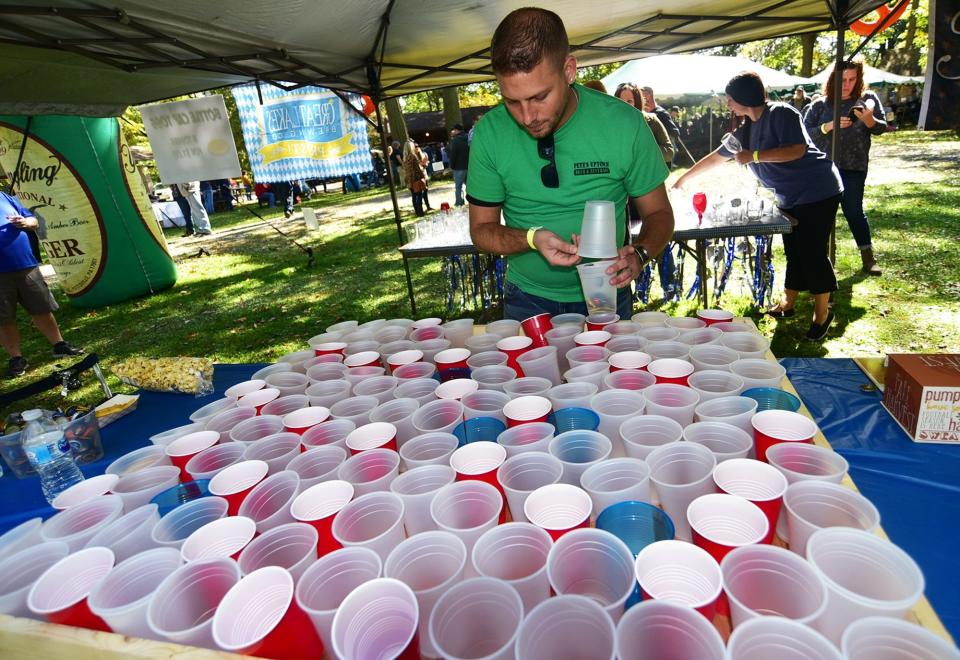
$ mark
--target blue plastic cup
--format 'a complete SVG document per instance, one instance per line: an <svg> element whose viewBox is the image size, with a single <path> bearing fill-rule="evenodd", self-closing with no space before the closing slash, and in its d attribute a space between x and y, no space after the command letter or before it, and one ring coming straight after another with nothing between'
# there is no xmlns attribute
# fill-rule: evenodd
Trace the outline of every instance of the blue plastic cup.
<svg viewBox="0 0 960 660"><path fill-rule="evenodd" d="M161 492L152 498L151 503L157 504L159 514L161 518L171 511L188 502L210 495L208 488L210 480L205 480L186 481Z"/></svg>
<svg viewBox="0 0 960 660"><path fill-rule="evenodd" d="M800 408L801 402L797 397L790 393L778 388L768 387L746 389L741 395L742 396L756 400L758 404L757 411L774 410L784 410L793 412L797 412Z"/></svg>
<svg viewBox="0 0 960 660"><path fill-rule="evenodd" d="M574 430L584 430L597 431L600 424L600 419L596 412L588 408L576 407L569 407L555 411L549 416L547 421L555 426L555 434L558 435L564 432Z"/></svg>
<svg viewBox="0 0 960 660"><path fill-rule="evenodd" d="M503 421L492 417L476 417L463 421L454 428L453 433L458 439L460 447L470 443L481 441L487 441L496 442L499 435L506 430L506 426Z"/></svg>
<svg viewBox="0 0 960 660"><path fill-rule="evenodd" d="M438 370L435 375L442 382L446 382L457 379L470 379L472 371L470 368L450 368L443 370Z"/></svg>
<svg viewBox="0 0 960 660"><path fill-rule="evenodd" d="M673 522L664 511L648 503L636 501L626 501L609 506L601 512L596 521L596 527L609 532L624 542L636 557L643 548L657 541L674 539L675 531Z"/></svg>

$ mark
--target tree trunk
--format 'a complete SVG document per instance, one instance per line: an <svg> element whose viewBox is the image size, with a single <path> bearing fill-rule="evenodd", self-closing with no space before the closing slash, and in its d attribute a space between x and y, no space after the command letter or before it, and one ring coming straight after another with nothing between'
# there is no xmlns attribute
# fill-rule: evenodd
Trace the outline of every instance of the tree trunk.
<svg viewBox="0 0 960 660"><path fill-rule="evenodd" d="M814 50L817 36L817 33L808 33L800 35L802 48L802 59L801 68L799 74L801 77L810 78L813 74L812 70Z"/></svg>
<svg viewBox="0 0 960 660"><path fill-rule="evenodd" d="M408 132L405 123L402 111L397 98L392 98L385 101L385 105L388 119L390 136L393 141L399 141L402 145L408 138Z"/></svg>
<svg viewBox="0 0 960 660"><path fill-rule="evenodd" d="M462 124L463 122L461 110L459 102L459 87L448 87L441 90L443 102L444 121L445 127L448 133L455 124Z"/></svg>

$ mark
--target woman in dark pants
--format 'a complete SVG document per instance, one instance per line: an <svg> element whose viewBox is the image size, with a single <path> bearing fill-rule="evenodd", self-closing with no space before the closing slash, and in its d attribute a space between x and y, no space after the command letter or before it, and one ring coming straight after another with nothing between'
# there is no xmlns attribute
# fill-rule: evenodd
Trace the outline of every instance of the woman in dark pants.
<svg viewBox="0 0 960 660"><path fill-rule="evenodd" d="M767 313L776 318L792 318L799 291L808 291L814 296L814 314L806 338L816 341L824 338L834 317L829 307L829 294L837 289L837 281L829 255L829 236L841 198L842 187L836 166L810 140L798 111L789 104L767 102L763 82L755 73L745 72L734 77L726 87L728 109L744 120L734 134L744 147L736 154L722 146L691 167L673 186L679 187L698 175L731 159L748 167L764 186L774 189L781 211L793 220L793 231L783 236L786 259L785 296L783 301Z"/></svg>

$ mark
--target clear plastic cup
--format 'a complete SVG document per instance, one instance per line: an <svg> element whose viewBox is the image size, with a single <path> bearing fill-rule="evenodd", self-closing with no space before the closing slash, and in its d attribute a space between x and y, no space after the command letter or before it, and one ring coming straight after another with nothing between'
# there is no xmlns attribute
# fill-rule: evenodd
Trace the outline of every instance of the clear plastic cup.
<svg viewBox="0 0 960 660"><path fill-rule="evenodd" d="M449 433L464 419L464 407L460 401L440 399L424 404L412 415L412 423L418 434L422 434L434 432L442 432Z"/></svg>
<svg viewBox="0 0 960 660"><path fill-rule="evenodd" d="M435 339L417 340L416 348L424 353L424 361L433 364L436 355L442 351L451 347L449 340L436 338Z"/></svg>
<svg viewBox="0 0 960 660"><path fill-rule="evenodd" d="M563 377L568 383L585 382L596 386L598 390L603 386L603 380L609 373L609 366L605 361L583 364L573 367L564 373Z"/></svg>
<svg viewBox="0 0 960 660"><path fill-rule="evenodd" d="M461 400L464 408L464 419L471 419L477 417L492 417L506 423L506 419L503 413L503 407L510 401L511 396L503 391L482 389L465 395Z"/></svg>
<svg viewBox="0 0 960 660"><path fill-rule="evenodd" d="M524 452L546 452L550 441L554 436L555 428L552 424L545 422L524 424L504 430L497 438L497 442L505 449L508 458Z"/></svg>
<svg viewBox="0 0 960 660"><path fill-rule="evenodd" d="M297 473L291 470L283 470L266 478L251 490L249 494L244 500L238 511L239 516L246 517L254 521L258 533L263 533L282 524L293 522L293 518L290 512L290 505L301 490L301 481Z"/></svg>
<svg viewBox="0 0 960 660"><path fill-rule="evenodd" d="M229 433L232 428L244 420L257 416L257 409L253 406L244 406L242 407L238 406L224 411L215 415L206 422L205 427L205 431L212 431L220 434L219 442L226 442L230 441ZM186 436L168 446L168 450L173 446L186 438ZM263 401L260 405L264 405L270 401ZM173 456L168 451L168 455Z"/></svg>
<svg viewBox="0 0 960 660"><path fill-rule="evenodd" d="M408 536L413 536L419 533L437 529L430 513L430 506L433 498L442 487L454 482L456 475L454 469L447 465L425 465L404 472L391 483L390 491L400 496L404 504L404 527Z"/></svg>
<svg viewBox="0 0 960 660"><path fill-rule="evenodd" d="M636 334L628 335L615 335L605 346L612 354L623 353L642 353L648 342L646 339Z"/></svg>
<svg viewBox="0 0 960 660"><path fill-rule="evenodd" d="M723 334L721 330L709 327L682 331L677 340L691 346L718 344Z"/></svg>
<svg viewBox="0 0 960 660"><path fill-rule="evenodd" d="M160 518L157 505L150 503L120 517L108 525L104 527L87 542L86 547L108 547L113 551L117 562L121 562L139 553L156 546L151 537L152 530Z"/></svg>
<svg viewBox="0 0 960 660"><path fill-rule="evenodd" d="M395 398L413 398L419 402L421 406L436 399L435 392L440 383L431 377L416 377L418 378L403 379L394 392Z"/></svg>
<svg viewBox="0 0 960 660"><path fill-rule="evenodd" d="M274 373L287 372L292 371L292 364L281 362L279 363L270 364L258 370L251 375L251 380L256 379L264 379L268 376Z"/></svg>
<svg viewBox="0 0 960 660"><path fill-rule="evenodd" d="M557 347L548 345L530 350L517 357L517 362L526 377L537 377L546 379L553 385L559 385L561 381Z"/></svg>
<svg viewBox="0 0 960 660"><path fill-rule="evenodd" d="M498 482L503 490L514 521L528 522L524 509L525 502L531 493L541 487L558 483L562 475L563 465L557 458L547 453L537 451L517 454L508 458L498 470L497 475Z"/></svg>
<svg viewBox="0 0 960 660"><path fill-rule="evenodd" d="M547 575L553 591L558 595L579 595L586 596L599 603L616 623L623 614L625 602L634 590L634 557L626 544L609 532L597 529L577 529L566 534L555 542L549 553L547 563Z"/></svg>
<svg viewBox="0 0 960 660"><path fill-rule="evenodd" d="M419 640L417 634L419 624L418 605L414 592L403 582L389 578L378 578L361 585L343 599L332 621L330 654L339 658L381 658L385 660L396 658L419 658Z"/></svg>
<svg viewBox="0 0 960 660"><path fill-rule="evenodd" d="M500 319L487 324L486 329L487 333L494 334L504 338L518 335L520 331L521 323L512 319Z"/></svg>
<svg viewBox="0 0 960 660"><path fill-rule="evenodd" d="M201 423L205 424L216 415L228 409L236 408L236 400L228 397L224 397L207 404L196 410L189 416L190 421L196 423Z"/></svg>
<svg viewBox="0 0 960 660"><path fill-rule="evenodd" d="M687 383L690 388L699 394L701 402L728 396L738 396L744 389L743 379L729 371L715 370L703 370L692 373L687 379Z"/></svg>
<svg viewBox="0 0 960 660"><path fill-rule="evenodd" d="M381 404L394 399L394 391L399 383L399 379L394 376L382 375L384 376L375 376L364 380L357 384L353 389L354 396L372 396L378 399L379 403Z"/></svg>
<svg viewBox="0 0 960 660"><path fill-rule="evenodd" d="M546 531L555 541L573 530L589 526L592 503L589 495L579 487L561 483L540 486L529 495L524 502L524 517L532 524Z"/></svg>
<svg viewBox="0 0 960 660"><path fill-rule="evenodd" d="M508 398L514 398L524 396L539 396L543 397L555 384L547 378L531 376L526 376L509 382L504 385L504 391Z"/></svg>
<svg viewBox="0 0 960 660"><path fill-rule="evenodd" d="M602 346L592 345L578 345L568 351L565 356L570 366L570 369L592 363L603 363L608 361L612 353L606 348Z"/></svg>
<svg viewBox="0 0 960 660"><path fill-rule="evenodd" d="M59 493L51 504L56 510L61 510L69 508L106 494L110 491L120 478L117 474L104 474L87 478L67 488Z"/></svg>
<svg viewBox="0 0 960 660"><path fill-rule="evenodd" d="M347 459L347 451L342 447L330 445L311 448L291 460L285 469L294 472L300 477L300 489L304 490L323 481L336 479L336 473L339 467Z"/></svg>
<svg viewBox="0 0 960 660"><path fill-rule="evenodd" d="M718 422L695 422L683 428L683 439L689 442L706 446L714 455L718 464L733 459L747 458L753 447L753 438L748 434L740 429L729 424Z"/></svg>
<svg viewBox="0 0 960 660"><path fill-rule="evenodd" d="M653 450L659 447L682 441L684 427L671 418L658 415L648 414L629 419L621 424L619 431L624 443L625 452L628 457L646 459Z"/></svg>
<svg viewBox="0 0 960 660"><path fill-rule="evenodd" d="M300 436L303 449L307 451L319 447L334 446L346 449L346 437L358 426L352 419L334 419L316 425L308 429Z"/></svg>
<svg viewBox="0 0 960 660"><path fill-rule="evenodd" d="M814 629L791 620L778 617L762 617L748 621L734 631L729 640L727 657L733 660L759 660L782 655L785 648L789 648L791 657L797 660L842 660L843 656L831 642Z"/></svg>
<svg viewBox="0 0 960 660"><path fill-rule="evenodd" d="M633 501L623 501L603 509L596 521L596 527L612 534L624 542L635 557L644 548L654 542L673 539L675 535L674 526L668 515L658 508L645 502Z"/></svg>
<svg viewBox="0 0 960 660"><path fill-rule="evenodd" d="M344 380L349 367L341 363L322 363L308 368L306 374L313 384L323 382ZM312 386L306 389L311 390Z"/></svg>
<svg viewBox="0 0 960 660"><path fill-rule="evenodd" d="M151 540L155 545L173 547L178 550L186 539L192 532L213 520L221 518L227 515L228 504L225 499L218 497L204 497L182 505L161 518L151 530Z"/></svg>
<svg viewBox="0 0 960 660"><path fill-rule="evenodd" d="M396 342L405 340L408 334L408 329L404 327L395 325L391 326L387 325L377 330L374 334L374 340L380 343L381 346ZM380 352L384 354L390 354L383 351Z"/></svg>
<svg viewBox="0 0 960 660"><path fill-rule="evenodd" d="M747 359L742 358L730 365L730 371L744 379L744 389L763 387L781 387L785 375L785 368L775 362L769 360L753 358ZM739 336L745 333L733 333L726 336Z"/></svg>
<svg viewBox="0 0 960 660"><path fill-rule="evenodd" d="M644 349L654 360L665 359L673 359L688 360L691 346L675 340L667 340L663 341L650 341Z"/></svg>
<svg viewBox="0 0 960 660"><path fill-rule="evenodd" d="M27 597L35 581L50 568L68 555L70 550L66 543L58 542L41 542L38 537L35 544L28 547L13 550L6 548L0 563L0 613L18 617L34 617L27 606Z"/></svg>
<svg viewBox="0 0 960 660"><path fill-rule="evenodd" d="M45 542L58 541L68 545L72 553L84 547L89 540L101 530L119 518L123 513L124 502L118 495L105 495L59 512L46 521L40 531L40 540Z"/></svg>
<svg viewBox="0 0 960 660"><path fill-rule="evenodd" d="M347 334L356 330L359 325L359 322L355 320L347 320L329 326L324 330L328 333L336 333L342 336Z"/></svg>
<svg viewBox="0 0 960 660"><path fill-rule="evenodd" d="M314 382L305 392L311 406L322 407L328 408L337 402L350 396L351 387L350 382L343 378L338 379L318 382Z"/></svg>
<svg viewBox="0 0 960 660"><path fill-rule="evenodd" d="M332 532L335 539L344 547L355 546L366 547L375 551L384 561L389 554L404 538L403 520L404 516L404 504L399 495L391 492L374 492L360 495L340 509L333 521Z"/></svg>
<svg viewBox="0 0 960 660"><path fill-rule="evenodd" d="M580 235L578 254L583 258L609 259L617 256L616 225L617 212L613 202L604 200L590 200L585 203Z"/></svg>
<svg viewBox="0 0 960 660"><path fill-rule="evenodd" d="M263 416L269 415L281 417L281 418L290 413L310 406L310 398L305 394L294 394L292 395L282 396L267 404L262 408L261 413Z"/></svg>
<svg viewBox="0 0 960 660"><path fill-rule="evenodd" d="M720 422L733 425L753 436L754 430L751 421L756 413L757 401L740 396L732 397L722 397L701 403L694 409L694 419L699 422Z"/></svg>
<svg viewBox="0 0 960 660"><path fill-rule="evenodd" d="M91 612L106 622L112 631L119 634L138 638L162 640L152 634L147 622L147 609L154 592L167 577L181 566L180 553L171 548L156 548L140 553L117 564L91 592L88 601Z"/></svg>
<svg viewBox="0 0 960 660"><path fill-rule="evenodd" d="M224 444L215 445L192 456L186 464L186 470L191 480L210 480L218 473L229 466L242 461L247 446L237 443L229 442Z"/></svg>
<svg viewBox="0 0 960 660"><path fill-rule="evenodd" d="M682 427L694 422L694 413L697 406L700 402L699 394L690 388L682 385L666 383L657 383L643 390L643 396L646 400L646 414L664 416L676 420Z"/></svg>
<svg viewBox="0 0 960 660"><path fill-rule="evenodd" d="M504 365L492 365L476 368L471 373L471 378L479 383L481 390L491 390L504 391L504 384L517 378L517 373L512 367Z"/></svg>
<svg viewBox="0 0 960 660"><path fill-rule="evenodd" d="M496 344L503 336L496 334L488 332L471 336L465 340L464 345L467 349L471 350L472 358L484 352L497 352ZM474 367L470 365L468 359L468 366Z"/></svg>
<svg viewBox="0 0 960 660"><path fill-rule="evenodd" d="M435 394L438 399L449 399L461 401L463 397L479 390L479 383L467 378L457 378L443 382L435 391Z"/></svg>
<svg viewBox="0 0 960 660"><path fill-rule="evenodd" d="M107 474L117 475L122 477L147 468L172 464L164 449L175 440L188 434L184 433L171 439L169 443L162 446L153 445L137 449L122 456L111 463L104 472Z"/></svg>
<svg viewBox="0 0 960 660"><path fill-rule="evenodd" d="M268 464L268 474L275 474L285 469L291 460L301 453L301 436L288 432L280 432L266 437L247 446L243 456L243 460L262 460Z"/></svg>
<svg viewBox="0 0 960 660"><path fill-rule="evenodd" d="M595 394L599 391L600 386L594 383L580 382L575 382L555 386L548 391L547 396L553 405L553 410L558 410L566 408L575 407L585 408L589 406L590 401Z"/></svg>
<svg viewBox="0 0 960 660"><path fill-rule="evenodd" d="M877 658L885 658L903 660L960 660L960 652L954 645L919 625L886 617L866 617L851 624L843 634L841 646L845 660L873 660Z"/></svg>
<svg viewBox="0 0 960 660"><path fill-rule="evenodd" d="M224 396L236 400L246 395L264 388L267 381L260 379L252 379L245 381L239 382L225 390Z"/></svg>
<svg viewBox="0 0 960 660"><path fill-rule="evenodd" d="M443 337L451 342L451 346L459 348L463 348L467 339L473 335L474 327L474 320L471 318L458 319L444 323L441 327L443 331Z"/></svg>
<svg viewBox="0 0 960 660"><path fill-rule="evenodd" d="M602 511L615 504L628 501L650 502L650 469L644 460L633 458L616 458L601 462L589 468L581 475L580 485L589 495L593 503L592 518L596 520Z"/></svg>
<svg viewBox="0 0 960 660"><path fill-rule="evenodd" d="M563 313L551 317L551 323L554 328L565 326L570 326L578 328L581 332L585 322L585 315L574 313Z"/></svg>
<svg viewBox="0 0 960 660"><path fill-rule="evenodd" d="M341 543L333 535L332 526L336 516L354 497L355 491L351 484L338 480L331 480L316 485L300 493L290 505L290 513L295 521L307 523L317 531L318 536L316 546L317 554L321 557L342 547Z"/></svg>
<svg viewBox="0 0 960 660"><path fill-rule="evenodd" d="M727 322L721 322L713 324L713 327L715 327L726 333L735 332L755 332L754 328L746 323L737 321L729 321Z"/></svg>
<svg viewBox="0 0 960 660"><path fill-rule="evenodd" d="M311 382L307 375L294 372L280 372L269 375L265 378L267 387L275 388L280 392L279 396L283 397L291 395L302 394Z"/></svg>
<svg viewBox="0 0 960 660"><path fill-rule="evenodd" d="M448 465L451 454L459 447L459 440L454 434L447 432L429 432L414 437L400 449L399 456L406 469L410 470L427 465Z"/></svg>
<svg viewBox="0 0 960 660"><path fill-rule="evenodd" d="M571 368L565 354L576 347L574 337L582 331L583 325L582 315L576 315L581 318L579 324L569 324L557 326L555 323L553 328L545 333L545 338L549 346L557 348L557 358L559 369L561 373Z"/></svg>
<svg viewBox="0 0 960 660"><path fill-rule="evenodd" d="M195 422L181 426L150 436L151 443L160 447L165 447L174 440L186 434L203 430L204 423ZM108 467L107 473L111 472Z"/></svg>
<svg viewBox="0 0 960 660"><path fill-rule="evenodd" d="M430 505L431 516L437 528L454 534L463 541L469 553L472 549L477 539L486 531L497 525L504 505L502 496L496 488L485 482L471 479L446 485L437 492Z"/></svg>
<svg viewBox="0 0 960 660"><path fill-rule="evenodd" d="M520 396L509 401L504 407L503 411L508 428L528 423L545 422L552 408L551 400L540 396Z"/></svg>
<svg viewBox="0 0 960 660"><path fill-rule="evenodd" d="M241 578L239 567L231 558L220 558L195 562L181 566L163 580L150 600L147 613L147 623L154 638L167 640L175 643L212 649L216 649L212 633L213 617L223 598Z"/></svg>
<svg viewBox="0 0 960 660"><path fill-rule="evenodd" d="M402 398L386 401L370 412L370 423L386 422L394 425L396 432L396 442L398 447L402 447L405 443L418 434L412 423L412 416L420 406L420 402L411 398Z"/></svg>
<svg viewBox="0 0 960 660"><path fill-rule="evenodd" d="M624 615L618 624L616 634L617 657L621 660L667 660L673 658L695 658L699 660L723 660L727 658L723 640L715 627L689 608L664 600L652 600L637 604Z"/></svg>
<svg viewBox="0 0 960 660"><path fill-rule="evenodd" d="M373 422L359 427L349 433L345 441L347 449L354 455L371 449L382 448L397 451L396 440L396 427L388 422Z"/></svg>
<svg viewBox="0 0 960 660"><path fill-rule="evenodd" d="M800 557L786 549L768 545L751 545L737 548L730 552L721 563L724 591L728 598L732 626L736 628L751 619L769 615L785 617L806 625L814 625L822 615L827 605L827 593L825 584L810 564Z"/></svg>
<svg viewBox="0 0 960 660"><path fill-rule="evenodd" d="M429 636L432 647L440 657L458 660L469 658L486 658L492 660L507 660L514 657L514 644L520 624L523 619L523 604L516 590L505 582L491 578L476 577L452 586L440 597L432 611L429 621Z"/></svg>
<svg viewBox="0 0 960 660"><path fill-rule="evenodd" d="M480 576L499 579L514 587L520 596L523 603L524 611L528 612L541 602L550 597L550 586L546 571L548 554L553 543L552 539L546 531L532 524L523 522L514 522L500 525L484 533L477 541L472 551L471 562L475 573Z"/></svg>
<svg viewBox="0 0 960 660"><path fill-rule="evenodd" d="M774 531L781 512L783 499L788 483L782 473L766 463L748 458L734 458L717 465L714 471L714 480L720 491L745 498L761 509L769 523L768 535L762 541L767 544L772 541Z"/></svg>
<svg viewBox="0 0 960 660"><path fill-rule="evenodd" d="M636 391L641 391L656 383L656 377L647 371L631 369L621 369L610 373L604 376L602 385L604 389L609 390L614 389Z"/></svg>
<svg viewBox="0 0 960 660"><path fill-rule="evenodd" d="M354 396L349 398L340 400L332 405L330 409L330 415L335 419L341 419L351 421L358 427L368 423L370 414L381 402L376 397L370 396Z"/></svg>
<svg viewBox="0 0 960 660"><path fill-rule="evenodd" d="M722 577L719 565L711 555L701 548L687 542L676 540L664 540L647 545L637 556L635 563L635 575L645 600L666 601L694 609L703 614L708 622L712 622L716 608L716 604L722 592Z"/></svg>
<svg viewBox="0 0 960 660"><path fill-rule="evenodd" d="M610 283L611 276L606 273L607 269L614 264L615 259L605 259L600 261L577 264L577 269L587 309L590 314L601 312L615 312L617 307L617 288Z"/></svg>
<svg viewBox="0 0 960 660"><path fill-rule="evenodd" d="M115 559L111 549L96 547L73 552L48 568L34 583L27 596L27 606L33 615L55 623L110 632L109 626L103 619L92 613L89 607L89 595L93 590L114 567Z"/></svg>
<svg viewBox="0 0 960 660"><path fill-rule="evenodd" d="M516 660L559 660L581 658L589 658L597 660L612 660L615 656L615 628L612 620L600 605L590 598L576 595L559 595L548 599L536 606L526 617L520 627L516 643Z"/></svg>
<svg viewBox="0 0 960 660"><path fill-rule="evenodd" d="M666 326L682 330L691 330L706 327L706 322L701 319L692 317L668 317L664 322Z"/></svg>
<svg viewBox="0 0 960 660"><path fill-rule="evenodd" d="M467 365L471 370L486 366L502 366L506 365L509 359L507 355L495 349L472 354L467 361ZM491 336L499 340L499 337L492 335Z"/></svg>
<svg viewBox="0 0 960 660"><path fill-rule="evenodd" d="M0 556L4 556L32 546L33 545L41 542L40 530L44 522L39 516L28 520L10 529L6 532L0 535Z"/></svg>
<svg viewBox="0 0 960 660"><path fill-rule="evenodd" d="M691 529L694 543L706 550L719 562L734 548L761 543L770 532L770 525L764 514L756 505L741 497L724 493L711 493L697 498L688 506L686 514L687 522Z"/></svg>
<svg viewBox="0 0 960 660"><path fill-rule="evenodd" d="M880 524L880 514L876 507L863 495L839 484L821 481L806 480L789 484L783 498L791 550L803 556L807 553L807 545L811 536L819 529L833 527L850 527L873 532Z"/></svg>
<svg viewBox="0 0 960 660"><path fill-rule="evenodd" d="M686 541L692 541L691 531L686 514L689 504L698 497L715 492L712 474L717 462L710 450L703 446L684 442L677 442L658 447L647 456L646 460L651 470L651 480L655 486L659 502L674 523L677 538Z"/></svg>
<svg viewBox="0 0 960 660"><path fill-rule="evenodd" d="M247 575L266 566L278 566L287 570L291 575L296 583L309 566L317 560L318 531L307 523L292 522L274 527L251 541L243 550L237 560L242 574Z"/></svg>
<svg viewBox="0 0 960 660"><path fill-rule="evenodd" d="M400 459L399 454L395 451L381 448L368 450L349 458L338 468L337 478L352 483L358 496L380 491L387 491L390 485L399 473Z"/></svg>
<svg viewBox="0 0 960 660"><path fill-rule="evenodd" d="M739 354L734 350L721 345L713 344L695 346L690 349L688 357L689 361L693 364L696 372L708 370L712 370L729 371L731 365L740 359Z"/></svg>
<svg viewBox="0 0 960 660"><path fill-rule="evenodd" d="M383 572L385 577L399 580L408 585L416 596L419 613L419 632L422 656L437 657L439 652L432 645L429 634L429 619L438 601L448 590L461 580L468 560L466 548L461 540L452 534L442 531L426 531L401 542L385 560Z"/></svg>
<svg viewBox="0 0 960 660"><path fill-rule="evenodd" d="M830 449L810 444L783 443L770 447L767 451L767 459L769 463L783 473L789 483L806 480L814 480L839 483L847 472L849 464L841 455Z"/></svg>
<svg viewBox="0 0 960 660"><path fill-rule="evenodd" d="M576 430L561 432L548 444L548 452L559 459L563 465L563 474L561 479L562 483L579 486L581 476L586 469L599 462L608 458L612 451L612 444L608 438L599 432L586 430Z"/></svg>
<svg viewBox="0 0 960 660"><path fill-rule="evenodd" d="M260 415L263 407L280 396L280 391L275 388L265 388L243 396L237 400L237 407L240 409L248 407L255 409L255 415Z"/></svg>
<svg viewBox="0 0 960 660"><path fill-rule="evenodd" d="M634 391L617 389L615 390L606 390L597 394L592 397L589 407L596 412L600 420L598 431L607 437L612 443L612 456L616 458L625 456L623 441L619 432L620 427L627 419L644 414L645 400L643 395Z"/></svg>
<svg viewBox="0 0 960 660"><path fill-rule="evenodd" d="M334 551L317 560L306 569L296 586L295 595L298 606L306 612L329 653L333 650L331 631L334 617L340 605L349 594L362 585L381 576L382 561L375 551L362 547L350 547Z"/></svg>
<svg viewBox="0 0 960 660"><path fill-rule="evenodd" d="M721 335L720 340L720 344L737 352L741 359L765 359L770 344L769 340L759 334L744 332L726 332Z"/></svg>

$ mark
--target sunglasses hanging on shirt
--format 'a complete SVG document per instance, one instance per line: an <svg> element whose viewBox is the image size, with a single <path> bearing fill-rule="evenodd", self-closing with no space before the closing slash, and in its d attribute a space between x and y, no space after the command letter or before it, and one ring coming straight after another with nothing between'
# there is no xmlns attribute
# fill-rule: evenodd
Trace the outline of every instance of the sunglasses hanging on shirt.
<svg viewBox="0 0 960 660"><path fill-rule="evenodd" d="M543 185L548 188L559 188L559 177L555 159L555 143L554 136L552 133L544 138L537 139L537 147L539 158L550 161L541 170L540 174Z"/></svg>

